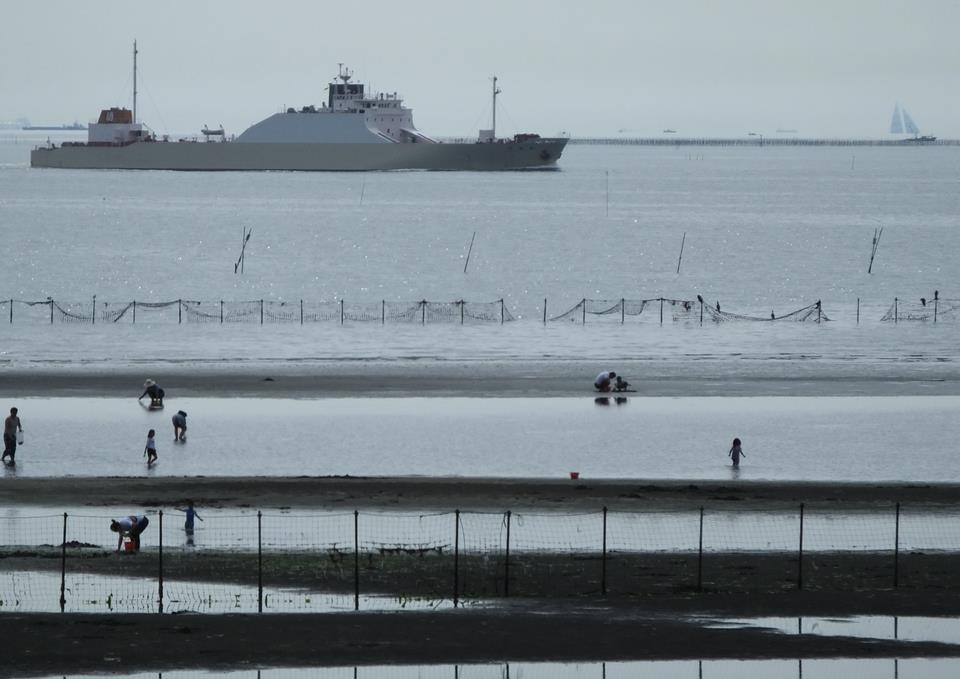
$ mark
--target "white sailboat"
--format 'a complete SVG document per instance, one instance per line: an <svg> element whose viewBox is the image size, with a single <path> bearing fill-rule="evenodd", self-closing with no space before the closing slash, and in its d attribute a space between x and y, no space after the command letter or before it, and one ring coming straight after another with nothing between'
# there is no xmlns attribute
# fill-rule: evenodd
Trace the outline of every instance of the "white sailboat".
<svg viewBox="0 0 960 679"><path fill-rule="evenodd" d="M936 137L930 136L921 136L919 129L907 111L899 106L899 104L895 104L890 129L890 134L913 134L913 138L903 140L906 141L935 141Z"/></svg>

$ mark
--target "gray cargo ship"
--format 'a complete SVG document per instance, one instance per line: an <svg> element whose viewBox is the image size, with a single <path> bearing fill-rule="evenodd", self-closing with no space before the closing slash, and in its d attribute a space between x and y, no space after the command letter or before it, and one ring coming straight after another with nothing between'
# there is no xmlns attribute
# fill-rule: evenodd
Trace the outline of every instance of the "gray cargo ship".
<svg viewBox="0 0 960 679"><path fill-rule="evenodd" d="M413 123L412 112L395 93L368 95L363 84L352 81L352 73L341 65L338 76L329 84L327 101L319 106L306 106L277 113L255 124L233 139L221 129L202 129L203 138L173 140L153 133L136 118L136 77L134 77L134 109L116 108L102 110L97 122L89 124L87 142L48 143L31 151L31 166L48 168L210 171L279 170L302 171L356 171L410 169L441 170L510 170L555 167L567 142L567 138L543 138L535 134L519 134L510 139L496 139L496 97L499 91L493 78L493 126L481 132L473 143L444 143L420 133ZM134 46L134 70L136 74L136 50Z"/></svg>

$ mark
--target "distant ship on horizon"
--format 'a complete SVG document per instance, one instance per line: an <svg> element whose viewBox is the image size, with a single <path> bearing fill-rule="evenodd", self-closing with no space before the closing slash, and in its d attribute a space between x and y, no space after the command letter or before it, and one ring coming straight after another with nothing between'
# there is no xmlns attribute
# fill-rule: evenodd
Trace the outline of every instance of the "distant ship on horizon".
<svg viewBox="0 0 960 679"><path fill-rule="evenodd" d="M497 77L493 78L493 112L491 129L480 130L476 141L444 143L425 135L414 126L412 111L396 93L367 93L363 84L352 81L352 72L341 64L339 73L329 85L326 103L287 109L255 123L238 136L227 137L223 128L202 127L203 141L187 138L173 141L167 136L158 136L138 119L136 104L136 46L134 42L133 108L117 107L102 110L96 123L88 125L88 141L41 145L31 152L31 167L53 168L229 171L244 170L360 171L406 169L443 170L513 170L555 167L569 139L563 138L542 138L537 134L518 134L508 139L496 138L496 117Z"/></svg>
<svg viewBox="0 0 960 679"><path fill-rule="evenodd" d="M34 125L25 125L21 127L22 130L29 131L75 131L86 130L87 126L75 121L73 124L67 124L54 126Z"/></svg>

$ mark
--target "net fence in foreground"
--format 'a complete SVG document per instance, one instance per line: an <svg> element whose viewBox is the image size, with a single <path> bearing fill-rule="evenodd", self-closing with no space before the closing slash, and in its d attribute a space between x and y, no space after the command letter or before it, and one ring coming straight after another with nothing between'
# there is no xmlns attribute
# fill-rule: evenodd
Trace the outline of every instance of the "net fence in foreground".
<svg viewBox="0 0 960 679"><path fill-rule="evenodd" d="M138 552L126 551L126 540L110 530L111 515L8 515L0 525L0 611L139 612L258 612L319 611L468 605L502 597L557 597L624 596L708 592L773 592L802 589L829 591L910 589L951 591L960 585L960 509L920 506L837 510L800 505L775 509L701 509L666 511L502 512L292 512L203 513L192 530L186 530L182 512L151 512Z"/></svg>

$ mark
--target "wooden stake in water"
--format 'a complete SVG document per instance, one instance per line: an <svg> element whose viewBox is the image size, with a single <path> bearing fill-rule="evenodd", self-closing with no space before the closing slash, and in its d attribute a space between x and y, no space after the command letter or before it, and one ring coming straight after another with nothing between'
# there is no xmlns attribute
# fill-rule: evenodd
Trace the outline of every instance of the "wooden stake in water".
<svg viewBox="0 0 960 679"><path fill-rule="evenodd" d="M472 251L473 246L476 234L476 231L474 231L471 240L468 250L468 254L465 261L464 273L467 273L467 269Z"/></svg>
<svg viewBox="0 0 960 679"><path fill-rule="evenodd" d="M685 241L685 231L683 234L680 251L679 258L678 256L677 274L679 274L681 265L682 257Z"/></svg>
<svg viewBox="0 0 960 679"><path fill-rule="evenodd" d="M363 203L364 194L365 190L365 174L362 178L361 189L359 201L360 205L364 204Z"/></svg>
<svg viewBox="0 0 960 679"><path fill-rule="evenodd" d="M609 171L605 169L605 216L609 218Z"/></svg>
<svg viewBox="0 0 960 679"><path fill-rule="evenodd" d="M239 269L239 273L242 275L245 256L245 247L249 240L252 233L252 229L248 231L243 227L242 243L240 256L235 264L235 274L238 273L238 267Z"/></svg>
<svg viewBox="0 0 960 679"><path fill-rule="evenodd" d="M872 243L872 248L870 260L868 268L868 274L872 274L872 264L873 264L883 230L882 226L878 228L875 228L875 232Z"/></svg>

